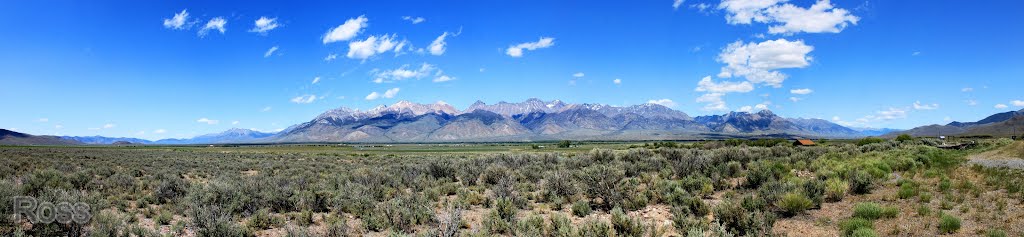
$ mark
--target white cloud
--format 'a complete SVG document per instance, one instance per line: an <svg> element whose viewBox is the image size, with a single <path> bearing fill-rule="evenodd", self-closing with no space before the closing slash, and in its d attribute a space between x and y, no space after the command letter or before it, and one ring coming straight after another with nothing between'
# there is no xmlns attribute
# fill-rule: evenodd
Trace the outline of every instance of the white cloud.
<svg viewBox="0 0 1024 237"><path fill-rule="evenodd" d="M156 129L158 130L154 130L153 133L160 134L162 134L168 132L164 129Z"/></svg>
<svg viewBox="0 0 1024 237"><path fill-rule="evenodd" d="M376 92L372 92L366 96L365 99L368 100L374 100L379 98L380 96L380 94Z"/></svg>
<svg viewBox="0 0 1024 237"><path fill-rule="evenodd" d="M396 35L382 35L380 36L371 36L364 40L360 41L353 41L349 42L349 50L346 56L353 59L360 59L365 60L375 55L389 51L393 51L397 54L404 48L407 43L405 40L399 41L395 40Z"/></svg>
<svg viewBox="0 0 1024 237"><path fill-rule="evenodd" d="M947 116L945 117L944 117L943 121L948 121L946 122L951 121L952 121L952 118L948 116Z"/></svg>
<svg viewBox="0 0 1024 237"><path fill-rule="evenodd" d="M56 124L55 126L54 124L54 128L57 129L62 129L64 126L60 124Z"/></svg>
<svg viewBox="0 0 1024 237"><path fill-rule="evenodd" d="M677 9L683 4L685 0L674 0L672 6L675 9Z"/></svg>
<svg viewBox="0 0 1024 237"><path fill-rule="evenodd" d="M322 36L322 40L323 44L326 44L334 42L345 41L349 40L353 38L362 32L363 28L367 27L368 20L365 16L361 15L361 16L347 20L345 23L329 30Z"/></svg>
<svg viewBox="0 0 1024 237"><path fill-rule="evenodd" d="M697 98L695 102L702 103L707 103L703 109L709 111L725 111L729 109L726 104L722 98L725 94L723 93L707 93Z"/></svg>
<svg viewBox="0 0 1024 237"><path fill-rule="evenodd" d="M907 114L905 110L897 108L889 108L888 110L878 111L875 113L877 114L875 118L877 118L883 120L889 120L902 119L907 117Z"/></svg>
<svg viewBox="0 0 1024 237"><path fill-rule="evenodd" d="M911 55L914 56L918 56L922 53L919 51L915 51L914 53L913 51Z"/></svg>
<svg viewBox="0 0 1024 237"><path fill-rule="evenodd" d="M748 112L748 113L753 111L753 107L751 106L743 106L736 110L739 112Z"/></svg>
<svg viewBox="0 0 1024 237"><path fill-rule="evenodd" d="M236 125L240 123L240 121L232 121L231 125L232 123L232 125Z"/></svg>
<svg viewBox="0 0 1024 237"><path fill-rule="evenodd" d="M47 118L40 118L36 121L44 123L49 121L49 119Z"/></svg>
<svg viewBox="0 0 1024 237"><path fill-rule="evenodd" d="M698 87L694 90L700 92L723 93L735 93L733 92L743 93L752 91L754 89L753 85L749 82L721 82L719 83L713 82L710 76L706 76L698 82Z"/></svg>
<svg viewBox="0 0 1024 237"><path fill-rule="evenodd" d="M372 71L375 78L374 78L373 82L377 83L394 82L409 79L420 79L429 75L430 75L438 69L434 66L424 62L419 68L411 69L409 64L405 64L397 69L380 71L376 70Z"/></svg>
<svg viewBox="0 0 1024 237"><path fill-rule="evenodd" d="M428 46L428 50L432 55L436 55L438 56L443 54L446 50L446 44L445 39L448 35L448 32L444 32L443 34L438 37Z"/></svg>
<svg viewBox="0 0 1024 237"><path fill-rule="evenodd" d="M299 104L308 104L313 102L317 99L316 95L303 95L301 96L295 97L290 100L291 102Z"/></svg>
<svg viewBox="0 0 1024 237"><path fill-rule="evenodd" d="M538 49L546 48L550 47L554 45L554 38L550 37L541 37L538 41L534 42L530 42L522 43L515 45L511 46L506 50L506 54L512 57L523 57L523 50L530 50L530 51Z"/></svg>
<svg viewBox="0 0 1024 237"><path fill-rule="evenodd" d="M197 120L198 123L205 123L209 125L214 125L219 123L219 120L217 120L209 119L204 117Z"/></svg>
<svg viewBox="0 0 1024 237"><path fill-rule="evenodd" d="M971 106L975 106L979 103L975 100L971 99L972 100L966 100L967 105Z"/></svg>
<svg viewBox="0 0 1024 237"><path fill-rule="evenodd" d="M223 34L225 33L226 29L225 27L227 22L224 18L220 17L215 17L207 22L198 32L198 35L201 37L205 36L210 30L216 30Z"/></svg>
<svg viewBox="0 0 1024 237"><path fill-rule="evenodd" d="M856 25L860 19L844 9L834 7L829 0L820 0L807 9L786 3L789 0L723 0L718 7L726 12L726 19L729 24L750 24L754 22L769 24L769 33L775 34L810 33L838 33L851 24Z"/></svg>
<svg viewBox="0 0 1024 237"><path fill-rule="evenodd" d="M337 58L337 54L332 54L334 53L327 55L324 59L324 61L329 61L327 62L335 60Z"/></svg>
<svg viewBox="0 0 1024 237"><path fill-rule="evenodd" d="M108 129L116 127L116 124L113 124L109 123L104 125L103 124L103 129Z"/></svg>
<svg viewBox="0 0 1024 237"><path fill-rule="evenodd" d="M186 9L176 14L172 18L168 19L163 19L163 25L165 28L179 30L187 28L186 24L189 17L189 14Z"/></svg>
<svg viewBox="0 0 1024 237"><path fill-rule="evenodd" d="M813 90L806 88L802 89L793 89L789 91L793 94L804 95L805 95L809 94L813 92Z"/></svg>
<svg viewBox="0 0 1024 237"><path fill-rule="evenodd" d="M316 78L315 76L311 84L316 84L320 81L321 77L317 76Z"/></svg>
<svg viewBox="0 0 1024 237"><path fill-rule="evenodd" d="M444 82L451 81L456 79L455 77L451 77L447 75L441 75L432 80L434 81L432 82Z"/></svg>
<svg viewBox="0 0 1024 237"><path fill-rule="evenodd" d="M727 64L721 71L718 76L724 78L730 78L736 76L743 76L749 81L756 84L762 83L776 88L781 87L782 83L788 76L775 70L789 68L805 68L813 58L807 55L814 47L804 44L803 40L791 41L782 38L777 40L770 40L758 43L750 43L744 44L741 40L728 45L718 56L718 61Z"/></svg>
<svg viewBox="0 0 1024 237"><path fill-rule="evenodd" d="M803 8L795 6L791 4L786 4L769 8L765 11L769 19L766 23L779 23L779 25L774 25L769 27L769 33L778 34L798 33L802 32L809 33L839 33L850 24L856 25L859 19L848 11L841 8L836 8L831 4L829 0L820 0L809 8Z"/></svg>
<svg viewBox="0 0 1024 237"><path fill-rule="evenodd" d="M576 72L578 73L574 73L572 76L576 78L581 78L585 76L586 75L582 72Z"/></svg>
<svg viewBox="0 0 1024 237"><path fill-rule="evenodd" d="M261 108L261 112L268 112L272 110L272 107L268 106L266 108L265 106L262 110Z"/></svg>
<svg viewBox="0 0 1024 237"><path fill-rule="evenodd" d="M372 92L364 98L367 100L374 100L380 98L391 98L395 97L400 90L400 88L393 88L385 91L384 93Z"/></svg>
<svg viewBox="0 0 1024 237"><path fill-rule="evenodd" d="M264 57L267 58L273 55L279 48L278 46L274 46L270 48L265 52Z"/></svg>
<svg viewBox="0 0 1024 237"><path fill-rule="evenodd" d="M271 30L275 29L280 26L277 22L277 18L269 18L265 16L261 16L260 18L256 20L254 28L253 28L248 31L257 33L265 35Z"/></svg>
<svg viewBox="0 0 1024 237"><path fill-rule="evenodd" d="M1009 103L1012 105L1018 107L1024 107L1024 101L1018 100L1014 100Z"/></svg>
<svg viewBox="0 0 1024 237"><path fill-rule="evenodd" d="M797 102L801 100L803 100L803 98L793 97L789 97L789 100L793 102Z"/></svg>
<svg viewBox="0 0 1024 237"><path fill-rule="evenodd" d="M919 101L915 101L914 105L913 103L913 108L916 110L934 110L939 108L939 105L934 103L932 104L921 104L921 102Z"/></svg>
<svg viewBox="0 0 1024 237"><path fill-rule="evenodd" d="M615 79L611 81L613 82L613 83L617 85L620 85L622 82L622 80L618 78Z"/></svg>
<svg viewBox="0 0 1024 237"><path fill-rule="evenodd" d="M676 106L677 104L673 101L670 99L659 99L657 100L650 100L646 103L656 104L672 108Z"/></svg>
<svg viewBox="0 0 1024 237"><path fill-rule="evenodd" d="M962 88L961 91L964 92L971 92L975 89L970 87L964 87L966 88Z"/></svg>
<svg viewBox="0 0 1024 237"><path fill-rule="evenodd" d="M1008 108L1008 106L1004 104L996 104L994 107L994 108L999 109L1003 109Z"/></svg>
<svg viewBox="0 0 1024 237"><path fill-rule="evenodd" d="M418 24L424 22L425 22L426 19L422 17L403 16L402 19L405 20L409 21L413 24Z"/></svg>
<svg viewBox="0 0 1024 237"><path fill-rule="evenodd" d="M143 131L139 131L135 134L138 135L143 135L147 132Z"/></svg>
<svg viewBox="0 0 1024 237"><path fill-rule="evenodd" d="M398 93L400 89L398 88L394 88L386 90L384 94L383 95L384 98L392 98Z"/></svg>

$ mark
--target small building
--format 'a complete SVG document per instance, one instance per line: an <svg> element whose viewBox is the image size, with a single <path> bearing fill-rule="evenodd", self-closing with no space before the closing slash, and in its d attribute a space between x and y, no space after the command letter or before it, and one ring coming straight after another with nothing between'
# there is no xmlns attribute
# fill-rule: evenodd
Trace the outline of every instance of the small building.
<svg viewBox="0 0 1024 237"><path fill-rule="evenodd" d="M816 145L812 140L806 139L798 139L792 144L795 146L814 146Z"/></svg>

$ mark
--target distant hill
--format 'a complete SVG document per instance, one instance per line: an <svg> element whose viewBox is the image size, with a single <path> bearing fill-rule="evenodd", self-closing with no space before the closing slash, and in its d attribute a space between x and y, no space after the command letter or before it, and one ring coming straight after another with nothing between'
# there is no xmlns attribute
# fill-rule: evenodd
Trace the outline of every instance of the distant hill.
<svg viewBox="0 0 1024 237"><path fill-rule="evenodd" d="M894 137L900 134L908 134L914 136L953 136L976 135L1007 136L1019 136L1024 133L1024 109L1017 111L1010 111L991 115L981 120L973 122L957 122L955 121L945 125L930 125L918 127L904 131L888 133L884 136L890 137Z"/></svg>
<svg viewBox="0 0 1024 237"><path fill-rule="evenodd" d="M79 145L83 143L71 140L66 140L56 136L39 136L22 133L4 129L0 129L0 145Z"/></svg>
<svg viewBox="0 0 1024 237"><path fill-rule="evenodd" d="M862 136L882 136L891 133L899 132L904 130L900 129L884 128L872 128L854 127L850 127L850 129L860 132Z"/></svg>
<svg viewBox="0 0 1024 237"><path fill-rule="evenodd" d="M59 138L67 140L71 140L83 143L84 144L113 144L119 142L126 142L134 144L150 144L154 142L148 140L135 138L119 137L88 136L63 136Z"/></svg>
<svg viewBox="0 0 1024 237"><path fill-rule="evenodd" d="M275 135L272 133L265 133L248 129L233 128L220 133L208 134L195 137L188 139L164 139L153 142L155 144L212 144L235 143L249 143L258 141L261 139Z"/></svg>

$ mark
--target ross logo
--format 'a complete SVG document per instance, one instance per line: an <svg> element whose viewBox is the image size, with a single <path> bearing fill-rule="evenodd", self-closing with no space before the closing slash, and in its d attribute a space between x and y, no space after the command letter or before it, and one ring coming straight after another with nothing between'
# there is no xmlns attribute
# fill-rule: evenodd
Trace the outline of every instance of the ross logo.
<svg viewBox="0 0 1024 237"><path fill-rule="evenodd" d="M73 222L80 224L87 224L91 218L91 209L88 204L80 202L75 203L63 202L58 203L44 202L38 202L35 198L26 196L16 196L13 198L14 220L18 220L22 218L26 218L33 223L50 223L57 222L63 224L69 224Z"/></svg>

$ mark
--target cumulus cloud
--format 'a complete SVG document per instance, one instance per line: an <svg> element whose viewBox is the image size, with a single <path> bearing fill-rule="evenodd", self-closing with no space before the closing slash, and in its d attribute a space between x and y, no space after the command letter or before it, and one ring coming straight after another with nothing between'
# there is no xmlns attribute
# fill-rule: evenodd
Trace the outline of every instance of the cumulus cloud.
<svg viewBox="0 0 1024 237"><path fill-rule="evenodd" d="M613 79L612 82L617 85L620 85L622 82L622 80L617 78L615 79Z"/></svg>
<svg viewBox="0 0 1024 237"><path fill-rule="evenodd" d="M385 91L384 93L372 92L364 98L367 100L374 100L380 98L391 98L395 97L400 90L400 88L393 88Z"/></svg>
<svg viewBox="0 0 1024 237"><path fill-rule="evenodd" d="M713 81L710 76L706 76L698 82L698 87L694 90L699 92L722 93L743 93L751 91L754 89L753 85L749 82L723 82L717 83Z"/></svg>
<svg viewBox="0 0 1024 237"><path fill-rule="evenodd" d="M683 4L685 0L674 0L672 6L675 9L677 9Z"/></svg>
<svg viewBox="0 0 1024 237"><path fill-rule="evenodd" d="M907 115L906 110L901 109L897 108L890 108L887 110L877 111L876 114L876 118L883 120L889 120L902 119L907 117Z"/></svg>
<svg viewBox="0 0 1024 237"><path fill-rule="evenodd" d="M236 125L240 123L240 121L232 121L231 125L232 123L232 125Z"/></svg>
<svg viewBox="0 0 1024 237"><path fill-rule="evenodd" d="M209 119L204 117L197 120L198 123L205 123L209 125L214 125L219 123L219 120L217 120Z"/></svg>
<svg viewBox="0 0 1024 237"><path fill-rule="evenodd" d="M270 48L265 52L264 57L267 58L274 55L273 54L280 48L278 46L274 46Z"/></svg>
<svg viewBox="0 0 1024 237"><path fill-rule="evenodd" d="M360 59L365 60L375 55L390 51L397 53L400 53L407 43L407 41L403 40L399 41L395 39L396 35L391 35L371 36L361 41L353 41L349 42L349 50L346 56L353 59Z"/></svg>
<svg viewBox="0 0 1024 237"><path fill-rule="evenodd" d="M979 103L975 100L971 99L970 100L966 100L967 105L971 106L975 106Z"/></svg>
<svg viewBox="0 0 1024 237"><path fill-rule="evenodd" d="M755 22L769 24L769 33L775 34L810 33L838 33L850 25L856 25L860 19L844 9L834 7L829 0L820 0L807 9L787 3L787 0L723 0L717 8L726 11L726 19L729 24L751 24Z"/></svg>
<svg viewBox="0 0 1024 237"><path fill-rule="evenodd" d="M725 94L723 93L708 93L704 94L696 99L696 102L701 103L706 103L703 109L709 111L725 111L729 110L726 104L722 98Z"/></svg>
<svg viewBox="0 0 1024 237"><path fill-rule="evenodd" d="M105 129L108 129L116 127L116 124L106 123L108 124L103 125L104 130Z"/></svg>
<svg viewBox="0 0 1024 237"><path fill-rule="evenodd" d="M55 126L54 124L54 128L57 129L62 129L64 126L60 124L56 124Z"/></svg>
<svg viewBox="0 0 1024 237"><path fill-rule="evenodd" d="M361 16L347 20L345 23L329 30L322 36L322 40L323 44L326 44L334 42L345 41L349 40L357 36L364 28L368 26L368 20L365 16L361 15Z"/></svg>
<svg viewBox="0 0 1024 237"><path fill-rule="evenodd" d="M330 54L329 53L326 57L325 55L324 61L329 61L327 62L335 60L337 58L337 54L333 54L334 53Z"/></svg>
<svg viewBox="0 0 1024 237"><path fill-rule="evenodd" d="M409 79L420 79L429 75L438 69L434 66L427 63L423 63L417 68L411 68L409 64L406 64L396 69L388 70L376 70L371 71L374 77L373 83L383 83L394 82Z"/></svg>
<svg viewBox="0 0 1024 237"><path fill-rule="evenodd" d="M261 16L260 18L256 20L254 24L254 28L253 28L248 31L258 33L264 35L268 32L279 27L279 25L277 22L277 18L269 18L265 16Z"/></svg>
<svg viewBox="0 0 1024 237"><path fill-rule="evenodd" d="M295 97L290 100L291 102L299 104L308 104L313 102L317 99L317 95L303 95L301 96Z"/></svg>
<svg viewBox="0 0 1024 237"><path fill-rule="evenodd" d="M755 43L746 43L738 41L728 45L719 55L717 60L725 64L718 76L722 78L729 78L742 76L752 83L758 84L762 83L776 88L780 87L788 76L776 70L790 68L803 68L809 65L812 57L806 55L812 51L814 47L804 44L803 40L791 41L784 39L778 39Z"/></svg>
<svg viewBox="0 0 1024 237"><path fill-rule="evenodd" d="M446 44L445 39L448 35L449 33L448 32L444 32L443 34L438 37L428 46L428 50L430 54L439 56L443 54L446 50Z"/></svg>
<svg viewBox="0 0 1024 237"><path fill-rule="evenodd" d="M223 34L225 33L226 29L225 27L227 22L225 18L219 17L215 17L207 22L198 32L198 35L201 37L205 36L210 30L215 30Z"/></svg>
<svg viewBox="0 0 1024 237"><path fill-rule="evenodd" d="M576 78L581 78L585 76L586 75L582 72L576 72L578 73L574 73L572 76Z"/></svg>
<svg viewBox="0 0 1024 237"><path fill-rule="evenodd" d="M804 95L805 95L809 94L813 92L813 90L806 88L802 89L793 89L789 91L793 94Z"/></svg>
<svg viewBox="0 0 1024 237"><path fill-rule="evenodd" d="M179 30L188 28L187 21L189 17L189 14L186 9L180 12L175 14L172 18L168 19L167 18L163 19L163 25L165 28Z"/></svg>
<svg viewBox="0 0 1024 237"><path fill-rule="evenodd" d="M939 105L934 103L932 104L923 104L919 101L915 101L914 105L913 103L913 108L916 110L934 110L939 108Z"/></svg>
<svg viewBox="0 0 1024 237"><path fill-rule="evenodd" d="M793 102L797 102L801 100L803 100L803 98L793 97L789 97L789 100Z"/></svg>
<svg viewBox="0 0 1024 237"><path fill-rule="evenodd" d="M457 78L446 75L441 75L437 77L436 77L431 81L435 82L445 82L454 80Z"/></svg>
<svg viewBox="0 0 1024 237"><path fill-rule="evenodd" d="M316 84L320 81L321 77L317 76L318 77L314 77L314 79L313 79L311 84Z"/></svg>
<svg viewBox="0 0 1024 237"><path fill-rule="evenodd" d="M1014 100L1009 103L1012 105L1018 107L1024 107L1024 101L1018 100Z"/></svg>
<svg viewBox="0 0 1024 237"><path fill-rule="evenodd" d="M554 45L554 38L550 37L541 37L538 41L534 42L529 42L517 44L510 47L506 49L506 54L512 57L522 57L525 49L530 51L538 49L546 48L550 47Z"/></svg>
<svg viewBox="0 0 1024 237"><path fill-rule="evenodd" d="M422 17L403 16L402 19L408 21L409 21L413 24L418 24L426 21L426 19Z"/></svg>
<svg viewBox="0 0 1024 237"><path fill-rule="evenodd" d="M1005 104L996 104L994 107L994 108L999 109L1004 109L1009 107Z"/></svg>
<svg viewBox="0 0 1024 237"><path fill-rule="evenodd" d="M650 100L646 103L655 104L656 104L672 108L676 106L677 104L673 101L670 99L659 99L655 100Z"/></svg>

